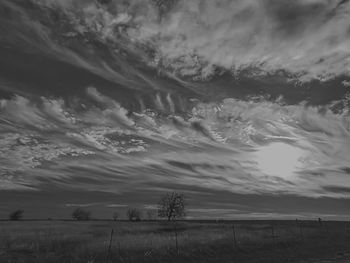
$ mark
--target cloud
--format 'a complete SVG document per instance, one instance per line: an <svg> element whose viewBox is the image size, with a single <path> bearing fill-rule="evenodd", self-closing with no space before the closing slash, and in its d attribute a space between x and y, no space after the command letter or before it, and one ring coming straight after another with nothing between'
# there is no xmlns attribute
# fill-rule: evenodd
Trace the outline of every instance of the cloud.
<svg viewBox="0 0 350 263"><path fill-rule="evenodd" d="M2 118L6 119L12 122L19 123L30 126L35 126L39 128L44 128L44 123L46 123L46 119L41 116L40 111L35 105L25 98L17 95L14 99L10 100L4 100L4 99L0 101L0 107L2 114Z"/></svg>
<svg viewBox="0 0 350 263"><path fill-rule="evenodd" d="M66 36L83 36L92 32L100 41L118 46L123 38L122 48L137 55L148 64L178 75L195 79L208 79L218 72L218 68L229 70L235 74L247 68L261 68L260 73L273 73L283 69L299 76L300 81L315 78L323 80L349 73L350 37L347 18L350 13L350 1L310 0L305 1L273 0L189 0L170 1L165 9L156 5L160 1L145 0L134 0L126 2L116 0L103 4L96 1L75 1L39 0L35 2L64 11L64 18L70 20L71 31L61 33ZM84 58L66 47L57 45L47 34L51 29L32 20L30 28L40 35L42 49L54 56L87 69L108 79L131 85L129 81L106 64L95 57L90 59ZM27 40L26 32L22 33ZM127 69L124 73L131 73ZM30 44L35 47L35 42ZM115 53L116 57L121 54Z"/></svg>
<svg viewBox="0 0 350 263"><path fill-rule="evenodd" d="M77 147L71 144L67 141L59 142L48 139L51 137L45 137L38 135L29 135L14 133L1 133L0 138L0 143L1 147L0 151L1 161L0 173L11 172L24 172L39 166L46 162L69 156L70 157L86 156L94 153L91 151Z"/></svg>
<svg viewBox="0 0 350 263"><path fill-rule="evenodd" d="M344 194L349 194L350 192L350 186L348 187L342 186L338 186L331 185L327 186L324 186L322 187L325 191L330 192Z"/></svg>
<svg viewBox="0 0 350 263"><path fill-rule="evenodd" d="M53 130L60 126L64 126L71 127L76 121L73 116L68 113L65 108L65 102L61 99L48 99L42 96L39 101L34 102L27 98L20 96L15 96L13 99L7 100L4 99L0 100L0 104L1 114L2 118L10 122L15 123L37 129L44 130Z"/></svg>
<svg viewBox="0 0 350 263"><path fill-rule="evenodd" d="M343 80L345 81L342 81L343 86L348 87L350 87L350 81Z"/></svg>
<svg viewBox="0 0 350 263"><path fill-rule="evenodd" d="M340 9L334 10L337 3L324 0L314 1L281 1L273 0L257 1L253 0L217 1L182 1L159 27L160 38L154 41L155 45L159 45L163 62L171 67L174 62L180 63L180 69L187 66L178 61L184 56L193 61L199 57L204 63L201 74L208 74L207 69L209 65L217 65L229 69L237 70L251 66L257 66L267 71L285 69L294 73L305 74L304 78L345 74L349 74L349 62L347 58L350 51L348 47L350 39L348 31L347 17L350 11L350 6L347 2ZM147 31L148 23L139 29ZM144 35L140 33L140 39Z"/></svg>
<svg viewBox="0 0 350 263"><path fill-rule="evenodd" d="M111 208L120 207L126 207L129 205L121 204L109 204L105 206Z"/></svg>
<svg viewBox="0 0 350 263"><path fill-rule="evenodd" d="M73 99L74 103L69 105L61 98L41 98L37 100L21 97L1 101L2 119L7 121L1 123L0 138L1 172L6 173L22 173L27 174L18 185L38 186L51 178L51 183L63 187L82 187L110 192L124 191L123 184L133 181L133 189L160 188L167 189L193 187L201 184L201 189L214 189L227 192L246 194L266 194L306 196L316 198L324 196L344 198L350 195L345 192L335 192L321 186L333 184L348 187L346 168L350 160L349 155L350 120L346 110L338 113L331 111L332 105L319 107L308 107L303 104L297 105L285 105L278 101L274 102L262 100L248 101L229 99L213 103L196 103L186 116L159 114L148 111L137 113L129 112L112 99L93 88L87 89L89 107L83 107L79 111L75 110L80 100ZM288 171L265 168L273 165L274 160L282 160L281 163L288 163ZM20 127L20 132L14 133L16 127ZM15 178L10 181L15 183L19 180ZM75 178L79 178L79 182L73 183Z"/></svg>
<svg viewBox="0 0 350 263"><path fill-rule="evenodd" d="M69 21L70 30L66 32L58 32L67 37L79 35L83 37L94 33L98 40L129 51L150 65L161 68L173 74L196 79L208 79L223 68L232 72L235 76L244 69L260 68L260 73L274 73L282 69L295 74L301 81L316 78L323 80L344 74L349 75L350 36L347 17L350 13L350 1L310 0L305 1L273 0L189 0L170 1L165 9L156 5L154 0L134 0L126 2L116 0L103 4L96 1L75 1L39 0L35 3L59 9ZM28 40L34 48L39 45L28 39L26 31L33 31L40 36L40 45L45 52L82 67L113 81L133 86L125 77L130 72L131 66L118 72L96 56L87 58L51 40L48 33L52 29L22 14L26 22L31 22L28 30L22 32L23 38ZM121 55L116 51L115 58Z"/></svg>
<svg viewBox="0 0 350 263"><path fill-rule="evenodd" d="M0 172L0 191L8 191L12 190L23 191L34 191L38 189L32 185L28 184L28 182L24 182L21 180L15 179L10 176L5 176Z"/></svg>
<svg viewBox="0 0 350 263"><path fill-rule="evenodd" d="M60 122L61 124L65 124L71 127L73 125L76 123L76 119L68 112L65 109L66 107L63 99L56 99L58 100L51 99L51 100L44 97L42 97L43 110L47 115L46 119L49 119Z"/></svg>
<svg viewBox="0 0 350 263"><path fill-rule="evenodd" d="M174 1L166 8L166 12L160 12L154 1L141 1L133 0L126 5L117 1L110 1L108 5L102 5L90 2L80 3L84 17L79 19L87 30L96 31L102 38L117 42L120 36L127 36L131 43L140 42L149 46L155 51L154 63L180 75L206 78L214 73L217 66L225 68L236 72L247 67L258 67L268 72L284 69L302 76L306 80L317 77L322 79L341 74L348 74L350 69L348 58L350 52L349 48L350 40L347 18L350 12L350 5L348 1L341 2L324 0L293 1L283 0L230 0Z"/></svg>
<svg viewBox="0 0 350 263"><path fill-rule="evenodd" d="M69 203L64 205L67 207L86 207L97 206L101 204L102 203L90 203L74 204Z"/></svg>
<svg viewBox="0 0 350 263"><path fill-rule="evenodd" d="M145 209L153 210L157 210L158 209L158 205L154 204L147 204L143 206Z"/></svg>
<svg viewBox="0 0 350 263"><path fill-rule="evenodd" d="M133 126L134 124L133 120L130 119L127 115L128 115L128 111L124 108L120 106L120 104L113 100L99 93L96 88L92 87L88 87L90 88L87 88L87 94L96 101L106 107L98 113L95 109L95 111L90 114L94 114L96 113L104 116L104 119L107 119L113 122L116 122L124 126L129 127Z"/></svg>

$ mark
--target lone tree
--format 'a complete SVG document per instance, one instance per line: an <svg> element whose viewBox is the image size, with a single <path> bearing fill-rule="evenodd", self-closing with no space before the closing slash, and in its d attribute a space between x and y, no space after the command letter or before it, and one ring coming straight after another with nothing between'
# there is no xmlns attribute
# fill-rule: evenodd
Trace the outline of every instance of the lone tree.
<svg viewBox="0 0 350 263"><path fill-rule="evenodd" d="M158 216L162 218L167 218L168 221L177 219L181 218L185 216L185 204L184 195L176 192L171 192L173 193L168 193L163 196L159 202L158 207Z"/></svg>
<svg viewBox="0 0 350 263"><path fill-rule="evenodd" d="M23 215L24 211L19 209L15 211L13 211L13 212L9 214L9 219L13 221L15 221L19 220L23 218Z"/></svg>
<svg viewBox="0 0 350 263"><path fill-rule="evenodd" d="M141 211L137 209L133 208L131 208L127 210L126 214L129 221L140 221L141 219Z"/></svg>
<svg viewBox="0 0 350 263"><path fill-rule="evenodd" d="M88 220L90 219L91 213L92 212L79 208L78 208L74 210L72 214L72 218L79 221Z"/></svg>

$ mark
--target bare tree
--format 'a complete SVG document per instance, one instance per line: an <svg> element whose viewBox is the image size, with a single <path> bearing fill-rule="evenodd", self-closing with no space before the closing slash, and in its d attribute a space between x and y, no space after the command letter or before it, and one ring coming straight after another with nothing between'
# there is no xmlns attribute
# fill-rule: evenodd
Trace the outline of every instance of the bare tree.
<svg viewBox="0 0 350 263"><path fill-rule="evenodd" d="M168 221L181 218L185 216L185 202L184 195L176 192L171 192L173 193L168 193L163 196L159 202L158 207L158 216L162 218L167 218Z"/></svg>
<svg viewBox="0 0 350 263"><path fill-rule="evenodd" d="M141 219L141 211L137 209L133 208L129 208L131 209L128 209L126 214L129 221L140 221Z"/></svg>
<svg viewBox="0 0 350 263"><path fill-rule="evenodd" d="M19 220L23 218L23 215L24 211L19 209L17 210L16 210L9 214L9 219L15 221Z"/></svg>
<svg viewBox="0 0 350 263"><path fill-rule="evenodd" d="M119 213L118 212L114 212L113 215L113 220L116 221L117 221L119 217Z"/></svg>
<svg viewBox="0 0 350 263"><path fill-rule="evenodd" d="M74 210L72 214L72 218L79 221L88 220L90 219L91 213L90 211L85 210L81 208L78 208Z"/></svg>

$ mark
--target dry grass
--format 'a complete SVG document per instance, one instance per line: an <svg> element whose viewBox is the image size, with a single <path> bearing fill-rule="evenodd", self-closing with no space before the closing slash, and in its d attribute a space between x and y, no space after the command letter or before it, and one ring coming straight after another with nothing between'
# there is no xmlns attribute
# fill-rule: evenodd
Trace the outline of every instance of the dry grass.
<svg viewBox="0 0 350 263"><path fill-rule="evenodd" d="M302 262L306 260L323 258L350 251L350 235L344 222L326 222L327 225L320 226L317 222L302 222L302 236L296 223L291 221L261 222L257 221L243 222L235 222L238 249L234 247L231 223L196 222L178 222L178 233L179 255L175 248L175 238L173 225L162 222L120 222L98 221L77 222L69 221L22 221L16 222L2 221L0 225L0 262L33 263L76 263L91 263L106 262L106 258L111 229L114 229L114 233L109 262L199 262L237 262L242 263L249 262L274 263L291 262ZM272 237L272 225L274 229L275 238Z"/></svg>

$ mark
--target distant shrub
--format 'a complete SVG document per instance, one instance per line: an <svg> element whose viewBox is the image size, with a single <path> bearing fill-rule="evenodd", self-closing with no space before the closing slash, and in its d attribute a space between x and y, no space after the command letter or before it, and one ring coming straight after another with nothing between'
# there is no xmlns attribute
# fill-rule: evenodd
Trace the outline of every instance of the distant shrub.
<svg viewBox="0 0 350 263"><path fill-rule="evenodd" d="M119 213L118 212L114 212L113 215L113 220L116 221L119 219Z"/></svg>
<svg viewBox="0 0 350 263"><path fill-rule="evenodd" d="M83 209L82 208L78 208L74 210L72 214L72 218L79 221L89 220L91 215L91 212Z"/></svg>
<svg viewBox="0 0 350 263"><path fill-rule="evenodd" d="M23 215L24 211L19 209L15 211L13 211L13 212L9 214L9 219L15 221L19 220L23 218Z"/></svg>
<svg viewBox="0 0 350 263"><path fill-rule="evenodd" d="M162 218L166 218L168 221L181 218L185 216L185 204L184 195L176 192L171 192L173 193L168 193L163 196L159 202L158 207L158 216Z"/></svg>
<svg viewBox="0 0 350 263"><path fill-rule="evenodd" d="M127 210L126 215L129 221L140 221L141 219L141 214L142 214L140 210L133 208Z"/></svg>
<svg viewBox="0 0 350 263"><path fill-rule="evenodd" d="M152 220L155 219L156 215L154 210L147 210L147 218L148 220Z"/></svg>

